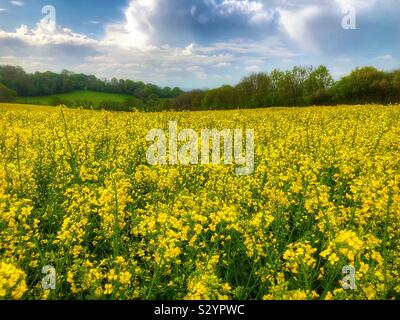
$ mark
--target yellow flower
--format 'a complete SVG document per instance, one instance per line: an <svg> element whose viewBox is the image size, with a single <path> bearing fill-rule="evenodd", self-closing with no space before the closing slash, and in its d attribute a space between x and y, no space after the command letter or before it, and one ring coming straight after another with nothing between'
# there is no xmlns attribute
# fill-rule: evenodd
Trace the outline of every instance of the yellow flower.
<svg viewBox="0 0 400 320"><path fill-rule="evenodd" d="M106 284L105 287L104 294L109 295L111 295L113 292L113 285L111 284Z"/></svg>
<svg viewBox="0 0 400 320"><path fill-rule="evenodd" d="M333 253L329 256L328 261L331 265L336 265L339 260L339 257L335 254L337 253Z"/></svg>
<svg viewBox="0 0 400 320"><path fill-rule="evenodd" d="M399 165L400 105L382 106L346 106L279 109L190 112L118 113L14 105L0 103L0 299L78 299L87 298L140 299L164 297L170 299L271 299L321 299L318 293L322 284L326 299L396 299L400 290L400 253L397 246L400 235L400 170ZM181 129L188 128L198 132L206 128L255 129L254 174L247 176L236 176L236 165L151 165L146 162L147 134L154 128L164 129L169 140L168 124L171 120L178 122ZM57 291L43 291L41 287L41 263L57 264ZM346 264L356 267L357 290L340 289L341 270ZM169 147L167 142L167 156L173 156Z"/></svg>
<svg viewBox="0 0 400 320"><path fill-rule="evenodd" d="M132 277L130 273L126 271L127 272L124 272L120 273L119 278L120 282L123 284L129 284L130 282L131 277Z"/></svg>
<svg viewBox="0 0 400 320"><path fill-rule="evenodd" d="M317 250L307 243L293 243L288 245L288 248L283 255L283 259L286 260L285 266L287 270L293 272L291 273L298 274L300 266L302 266L313 269L316 265L316 260L313 256Z"/></svg>
<svg viewBox="0 0 400 320"><path fill-rule="evenodd" d="M2 262L0 262L0 297L5 297L8 295L10 295L12 299L18 300L21 299L28 290L26 283L26 274L21 270L15 267L14 265Z"/></svg>
<svg viewBox="0 0 400 320"><path fill-rule="evenodd" d="M376 292L372 285L364 287L363 286L362 290L366 296L368 300L374 300L376 297Z"/></svg>

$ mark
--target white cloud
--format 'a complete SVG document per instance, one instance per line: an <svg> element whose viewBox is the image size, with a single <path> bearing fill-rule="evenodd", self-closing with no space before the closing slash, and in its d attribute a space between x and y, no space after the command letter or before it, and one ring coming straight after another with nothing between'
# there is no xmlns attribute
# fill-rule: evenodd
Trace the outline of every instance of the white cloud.
<svg viewBox="0 0 400 320"><path fill-rule="evenodd" d="M62 44L73 44L80 45L97 44L96 40L91 39L85 35L75 33L71 30L67 28L63 28L47 22L48 21L42 20L36 24L36 28L30 30L26 25L22 25L13 32L7 32L0 30L0 39L14 39L21 40L28 44L35 45Z"/></svg>
<svg viewBox="0 0 400 320"><path fill-rule="evenodd" d="M144 48L128 47L110 42L108 37L102 40L96 40L59 26L51 27L45 21L41 21L32 29L25 25L20 26L15 32L0 31L0 63L14 64L23 66L27 71L43 71L47 70L58 71L66 67L73 71L91 74L95 72L99 77L108 77L135 78L145 81L171 85L182 85L183 81L202 82L209 85L208 71L212 70L224 73L227 68L235 66L245 60L244 56L248 54L261 54L265 58L284 55L275 46L265 51L255 43L241 40L217 43L209 46L198 46L193 43L185 47L155 46L148 46ZM17 50L10 46L10 40L14 40L12 46L18 46ZM65 65L66 61L70 61L70 65ZM79 55L74 58L72 53Z"/></svg>
<svg viewBox="0 0 400 320"><path fill-rule="evenodd" d="M7 10L4 8L0 8L0 12L3 12Z"/></svg>
<svg viewBox="0 0 400 320"><path fill-rule="evenodd" d="M216 64L215 67L218 68L229 68L233 66L234 65L230 62L220 62Z"/></svg>
<svg viewBox="0 0 400 320"><path fill-rule="evenodd" d="M258 65L252 65L245 67L245 69L247 72L256 73L254 72L259 72L261 69L262 68Z"/></svg>
<svg viewBox="0 0 400 320"><path fill-rule="evenodd" d="M96 20L92 20L90 21L85 22L82 24L89 25L98 25L102 22Z"/></svg>
<svg viewBox="0 0 400 320"><path fill-rule="evenodd" d="M24 6L24 2L22 1L12 0L14 1L10 1L11 4L17 6Z"/></svg>
<svg viewBox="0 0 400 320"><path fill-rule="evenodd" d="M357 10L367 10L374 6L376 4L377 0L335 0L336 2L343 11L345 11L349 8L353 8Z"/></svg>
<svg viewBox="0 0 400 320"><path fill-rule="evenodd" d="M389 60L393 60L393 56L391 54L387 54L385 55L377 56L376 59L379 60L387 61Z"/></svg>
<svg viewBox="0 0 400 320"><path fill-rule="evenodd" d="M305 49L312 50L318 50L313 38L313 31L310 23L322 13L321 8L316 6L307 6L302 8L290 9L279 9L280 17L280 24L282 29L287 33L289 37L293 40L301 47Z"/></svg>
<svg viewBox="0 0 400 320"><path fill-rule="evenodd" d="M196 79L201 80L206 80L208 76L206 72L202 71L199 71L195 72Z"/></svg>
<svg viewBox="0 0 400 320"><path fill-rule="evenodd" d="M219 7L220 12L223 14L231 14L239 12L239 13L250 14L256 13L260 12L264 10L264 6L261 2L257 1L241 0L223 0L223 1Z"/></svg>
<svg viewBox="0 0 400 320"><path fill-rule="evenodd" d="M13 32L0 31L0 63L17 64L23 66L27 71L69 69L76 72L93 73L101 77L115 77L139 79L145 81L171 85L194 86L213 85L212 80L224 81L226 73L238 79L248 72L266 70L266 66L283 67L304 61L300 56L310 50L317 54L322 46L317 33L321 30L312 28L328 10L337 16L337 27L340 28L341 18L339 8L358 1L332 0L298 0L204 0L197 2L187 0L185 8L180 10L180 0L135 0L130 2L124 12L124 20L104 26L105 34L100 41L57 25L50 25L45 21L39 21L34 28L23 25ZM235 21L233 23L258 32L248 37L246 33L237 32L242 38L234 37L229 30L215 41L192 37L192 33L212 29L214 21L221 22ZM189 35L185 41L171 42L175 31L180 35ZM188 22L195 27L177 31L182 22ZM358 7L366 11L369 7L366 1L359 0ZM373 59L385 61L389 60L389 55L384 55ZM259 33L265 27L263 23L268 24L265 37ZM99 21L92 20L84 24L98 25ZM169 29L172 19L181 19ZM334 69L337 74L345 71Z"/></svg>
<svg viewBox="0 0 400 320"><path fill-rule="evenodd" d="M267 22L271 22L273 18L274 10L267 10L262 2L258 1L248 0L224 0L219 4L212 0L208 0L207 2L213 9L215 13L226 16L236 14L246 15L250 17L250 22L255 23Z"/></svg>
<svg viewBox="0 0 400 320"><path fill-rule="evenodd" d="M156 12L158 0L137 0L129 2L130 3L124 14L125 18L123 22L106 26L106 32L105 41L112 44L116 44L125 48L136 47L144 47L149 45L151 34L155 31L150 19L152 15Z"/></svg>
<svg viewBox="0 0 400 320"><path fill-rule="evenodd" d="M196 44L192 43L186 47L182 52L184 55L188 55L188 56L193 54L195 49L195 45Z"/></svg>
<svg viewBox="0 0 400 320"><path fill-rule="evenodd" d="M245 57L247 61L256 57L262 58L263 60L289 58L295 57L297 55L292 51L279 39L275 37L270 37L259 41L255 41L239 39L222 42L217 42L197 49L197 52L205 54L216 54L226 52L235 57Z"/></svg>
<svg viewBox="0 0 400 320"><path fill-rule="evenodd" d="M200 10L198 5L183 6L180 10L176 9L176 5L181 5L178 0L171 3L167 0L131 0L124 12L124 20L120 22L105 26L105 41L109 43L127 48L145 48L154 45L154 39L159 37L161 33L165 31L163 27L170 28L162 23L167 15L169 19L181 19L186 16L202 25L206 25L216 17L227 17L235 14L245 16L247 20L250 24L254 24L267 23L273 20L275 10L265 8L264 4L260 1L248 0L223 0L217 3L216 0L203 0L201 4L203 8ZM208 13L204 11L204 5L208 8ZM166 42L172 39L165 39Z"/></svg>
<svg viewBox="0 0 400 320"><path fill-rule="evenodd" d="M94 73L100 77L114 77L139 79L144 81L173 86L177 85L185 87L194 86L211 86L215 83L226 81L224 77L227 71L242 72L239 66L250 60L249 55L253 58L254 63L260 64L269 59L294 56L276 39L268 39L264 41L238 40L219 42L201 46L192 43L184 47L156 46L149 46L145 48L131 47L112 43L106 38L102 40L95 40L58 26L50 30L44 22L39 22L34 30L23 25L14 32L8 32L0 31L0 63L15 64L23 66L27 71L48 70L57 71L67 67L72 71L90 74ZM2 39L8 45L10 39L17 40L19 49L20 56L16 55L10 56L16 51L12 48L7 51L7 47L2 44ZM80 56L73 58L71 53L77 51ZM80 53L84 48L89 48L89 53ZM69 66L64 65L66 60L72 60ZM220 73L221 77L208 76ZM60 48L55 54L50 50ZM23 52L30 52L29 57Z"/></svg>

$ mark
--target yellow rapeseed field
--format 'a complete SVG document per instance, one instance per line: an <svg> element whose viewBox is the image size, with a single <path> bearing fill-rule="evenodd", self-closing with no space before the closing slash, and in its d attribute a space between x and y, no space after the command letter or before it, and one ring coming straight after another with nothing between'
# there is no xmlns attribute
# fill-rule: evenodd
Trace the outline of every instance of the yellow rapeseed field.
<svg viewBox="0 0 400 320"><path fill-rule="evenodd" d="M0 299L400 299L400 106L353 106L173 113L113 113L2 104L0 108ZM146 162L146 134L153 128L168 128L168 121L176 121L181 128L191 128L198 131L204 128L255 128L255 171L249 176L235 176L235 166L216 165L152 166ZM43 266L53 266L56 273L56 289L42 289ZM356 288L345 290L341 282L345 265L356 269Z"/></svg>

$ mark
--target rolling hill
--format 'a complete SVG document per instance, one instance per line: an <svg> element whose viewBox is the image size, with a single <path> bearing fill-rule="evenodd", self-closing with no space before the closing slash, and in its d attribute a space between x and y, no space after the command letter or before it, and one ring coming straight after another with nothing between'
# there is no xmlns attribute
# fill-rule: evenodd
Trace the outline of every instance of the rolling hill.
<svg viewBox="0 0 400 320"><path fill-rule="evenodd" d="M95 106L99 105L102 101L124 102L128 99L136 99L132 96L123 94L118 94L106 93L90 91L75 91L68 93L48 96L34 97L18 97L16 101L17 103L37 105L54 105L57 100L68 101L74 103L81 101L90 101Z"/></svg>

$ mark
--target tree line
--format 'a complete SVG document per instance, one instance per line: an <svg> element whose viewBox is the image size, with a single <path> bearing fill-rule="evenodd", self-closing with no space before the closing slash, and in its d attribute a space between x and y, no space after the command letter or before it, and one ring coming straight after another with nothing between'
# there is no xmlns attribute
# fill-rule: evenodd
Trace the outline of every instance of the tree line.
<svg viewBox="0 0 400 320"><path fill-rule="evenodd" d="M40 96L66 93L76 90L86 90L110 93L127 94L133 97L124 102L106 101L96 107L102 109L122 111L128 111L134 107L147 111L178 110L206 110L244 108L258 108L283 106L292 107L297 106L351 104L382 103L380 104L400 103L400 70L390 71L382 71L372 67L358 68L336 82L326 66L315 67L306 67L296 66L290 70L284 71L276 69L269 73L263 72L252 74L244 78L235 86L225 85L215 89L207 90L194 90L185 92L178 88L162 87L151 84L129 80L101 80L92 75L76 74L65 70L59 74L49 72L28 74L21 67L5 66L0 66L0 101L12 101L17 96ZM74 106L59 98L54 97L53 105L65 104L72 107L93 108L93 103L89 101L76 101Z"/></svg>
<svg viewBox="0 0 400 320"><path fill-rule="evenodd" d="M162 98L174 98L183 92L180 88L160 87L153 84L146 84L141 81L136 81L112 78L112 80L100 79L93 75L78 74L65 70L60 73L49 72L44 72L26 73L23 68L16 66L1 65L0 68L0 84L17 93L18 96L25 97L32 97L53 95L67 93L78 90L85 90L109 93L126 94L144 101L155 100Z"/></svg>
<svg viewBox="0 0 400 320"><path fill-rule="evenodd" d="M327 67L321 66L316 68L295 66L292 70L282 71L277 69L269 73L256 73L243 78L241 82L235 86L226 85L212 90L196 90L184 92L171 102L171 108L178 110L193 110L272 107L284 106L288 107L316 105L356 104L377 103L387 104L400 102L400 70L385 72L372 67L357 68L348 75L335 82Z"/></svg>

